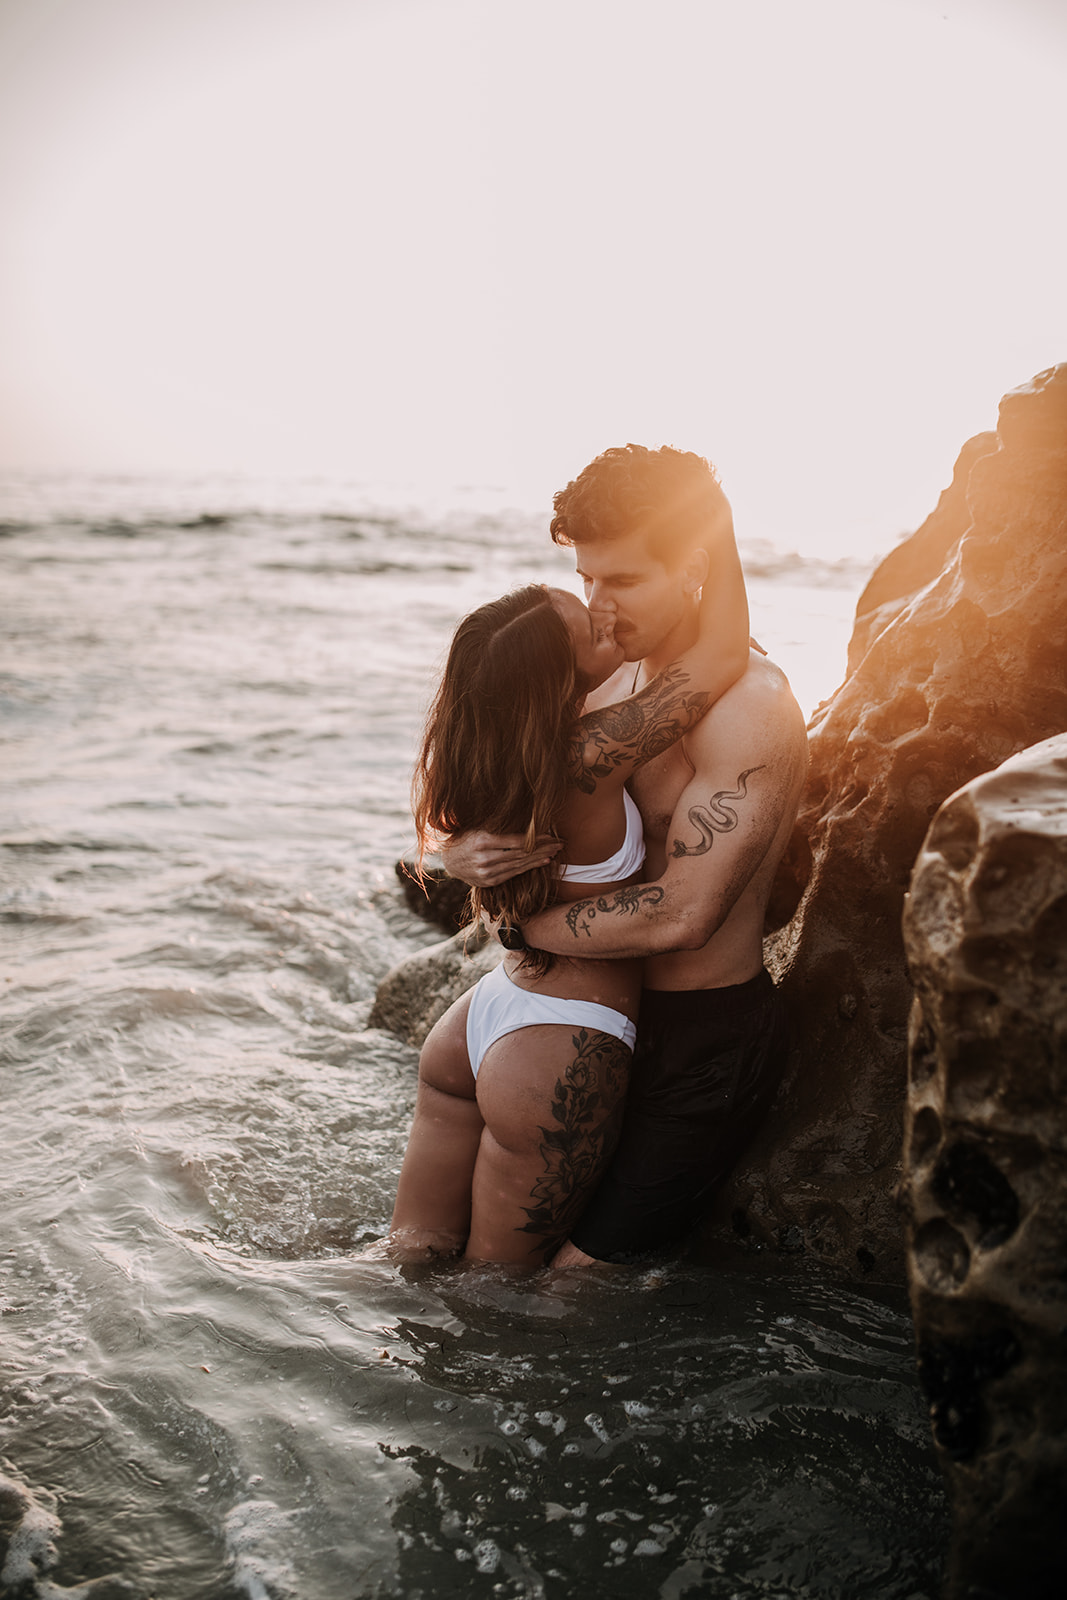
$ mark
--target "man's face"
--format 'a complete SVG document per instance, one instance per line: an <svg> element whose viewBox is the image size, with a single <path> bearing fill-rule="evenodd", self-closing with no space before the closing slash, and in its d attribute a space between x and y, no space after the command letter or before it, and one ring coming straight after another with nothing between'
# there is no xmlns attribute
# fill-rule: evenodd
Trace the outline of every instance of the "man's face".
<svg viewBox="0 0 1067 1600"><path fill-rule="evenodd" d="M648 552L645 535L639 531L620 539L574 546L577 571L583 581L589 610L614 612L614 638L628 661L637 661L654 652L675 626L679 624L692 605L693 587L684 569L670 568Z"/></svg>

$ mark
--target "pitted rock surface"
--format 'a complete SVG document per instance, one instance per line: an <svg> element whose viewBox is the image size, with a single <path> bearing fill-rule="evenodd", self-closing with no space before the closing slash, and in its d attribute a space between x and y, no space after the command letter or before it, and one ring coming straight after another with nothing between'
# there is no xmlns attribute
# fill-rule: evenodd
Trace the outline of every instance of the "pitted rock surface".
<svg viewBox="0 0 1067 1600"><path fill-rule="evenodd" d="M948 1593L963 1598L976 1583L994 1595L1038 1597L1067 1594L1067 1348L1067 733L1038 745L969 784L941 807L916 864L904 919L905 946L917 994L912 1015L904 1183L910 1285L922 1382L954 1509L955 1529Z"/></svg>
<svg viewBox="0 0 1067 1600"><path fill-rule="evenodd" d="M904 1268L901 1228L894 1196L899 1173L911 991L901 935L901 912L911 869L932 818L944 800L964 784L1030 745L1067 729L1067 369L1066 365L1047 371L1001 401L997 433L971 442L953 488L911 563L897 551L870 582L856 669L809 725L811 770L798 825L776 884L766 959L791 1008L796 1036L783 1085L768 1122L722 1192L705 1239L710 1250L731 1233L829 1260L859 1275L902 1280ZM996 935L975 931L972 961L997 966ZM939 575L927 582L932 550L959 526ZM959 1250L943 1232L930 1244L951 1274Z"/></svg>

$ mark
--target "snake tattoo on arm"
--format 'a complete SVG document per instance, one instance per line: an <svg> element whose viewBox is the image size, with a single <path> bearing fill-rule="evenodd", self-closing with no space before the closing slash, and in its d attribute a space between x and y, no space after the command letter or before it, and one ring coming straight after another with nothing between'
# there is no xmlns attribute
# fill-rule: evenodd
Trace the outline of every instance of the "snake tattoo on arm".
<svg viewBox="0 0 1067 1600"><path fill-rule="evenodd" d="M738 776L736 790L717 791L710 799L707 806L699 805L688 808L688 819L702 836L696 845L687 845L679 838L673 839L672 858L704 855L711 849L715 834L733 831L739 822L736 811L724 802L728 800L739 801L747 797L747 779L754 773L765 769L762 765L742 771Z"/></svg>
<svg viewBox="0 0 1067 1600"><path fill-rule="evenodd" d="M636 884L624 887L612 893L574 902L567 907L565 915L566 924L574 938L592 936L591 925L599 914L633 918L653 913L665 901L665 890L657 884ZM738 825L738 813L726 801L739 802L747 797L747 781L754 773L765 769L763 764L740 772L735 790L721 790L712 795L706 805L696 805L688 809L688 818L701 836L699 843L688 845L678 837L672 841L673 858L704 855L711 849L715 835L733 831Z"/></svg>

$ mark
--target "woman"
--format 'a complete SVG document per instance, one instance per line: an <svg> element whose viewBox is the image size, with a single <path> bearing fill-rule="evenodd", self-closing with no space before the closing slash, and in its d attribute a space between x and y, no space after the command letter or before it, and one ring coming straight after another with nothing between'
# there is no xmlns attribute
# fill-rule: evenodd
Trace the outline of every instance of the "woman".
<svg viewBox="0 0 1067 1600"><path fill-rule="evenodd" d="M415 817L421 853L434 837L452 837L474 828L525 834L529 849L545 834L562 838L563 868L552 861L494 888L472 890L472 911L507 928L556 900L574 900L637 881L644 853L641 819L623 785L633 770L680 738L745 668L748 650L748 619L743 580L731 536L713 573L694 561L691 591L703 589L698 642L637 695L583 716L584 697L614 674L624 659L607 618L592 616L572 594L534 584L480 608L460 623L428 722L415 777ZM428 1036L421 1055L415 1118L400 1178L389 1240L392 1254L465 1254L467 1258L536 1266L550 1260L594 1188L616 1140L624 1099L640 989L639 961L554 958L519 948L448 1010Z"/></svg>

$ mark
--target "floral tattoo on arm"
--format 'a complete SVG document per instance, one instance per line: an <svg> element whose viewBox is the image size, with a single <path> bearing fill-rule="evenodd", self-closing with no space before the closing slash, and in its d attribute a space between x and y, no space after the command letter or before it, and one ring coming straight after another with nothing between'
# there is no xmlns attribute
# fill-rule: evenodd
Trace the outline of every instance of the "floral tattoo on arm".
<svg viewBox="0 0 1067 1600"><path fill-rule="evenodd" d="M571 781L584 793L594 793L598 781L608 777L621 766L640 766L678 741L700 719L713 701L708 692L688 690L691 675L674 663L657 676L640 695L593 713L583 719L570 746L568 768Z"/></svg>

